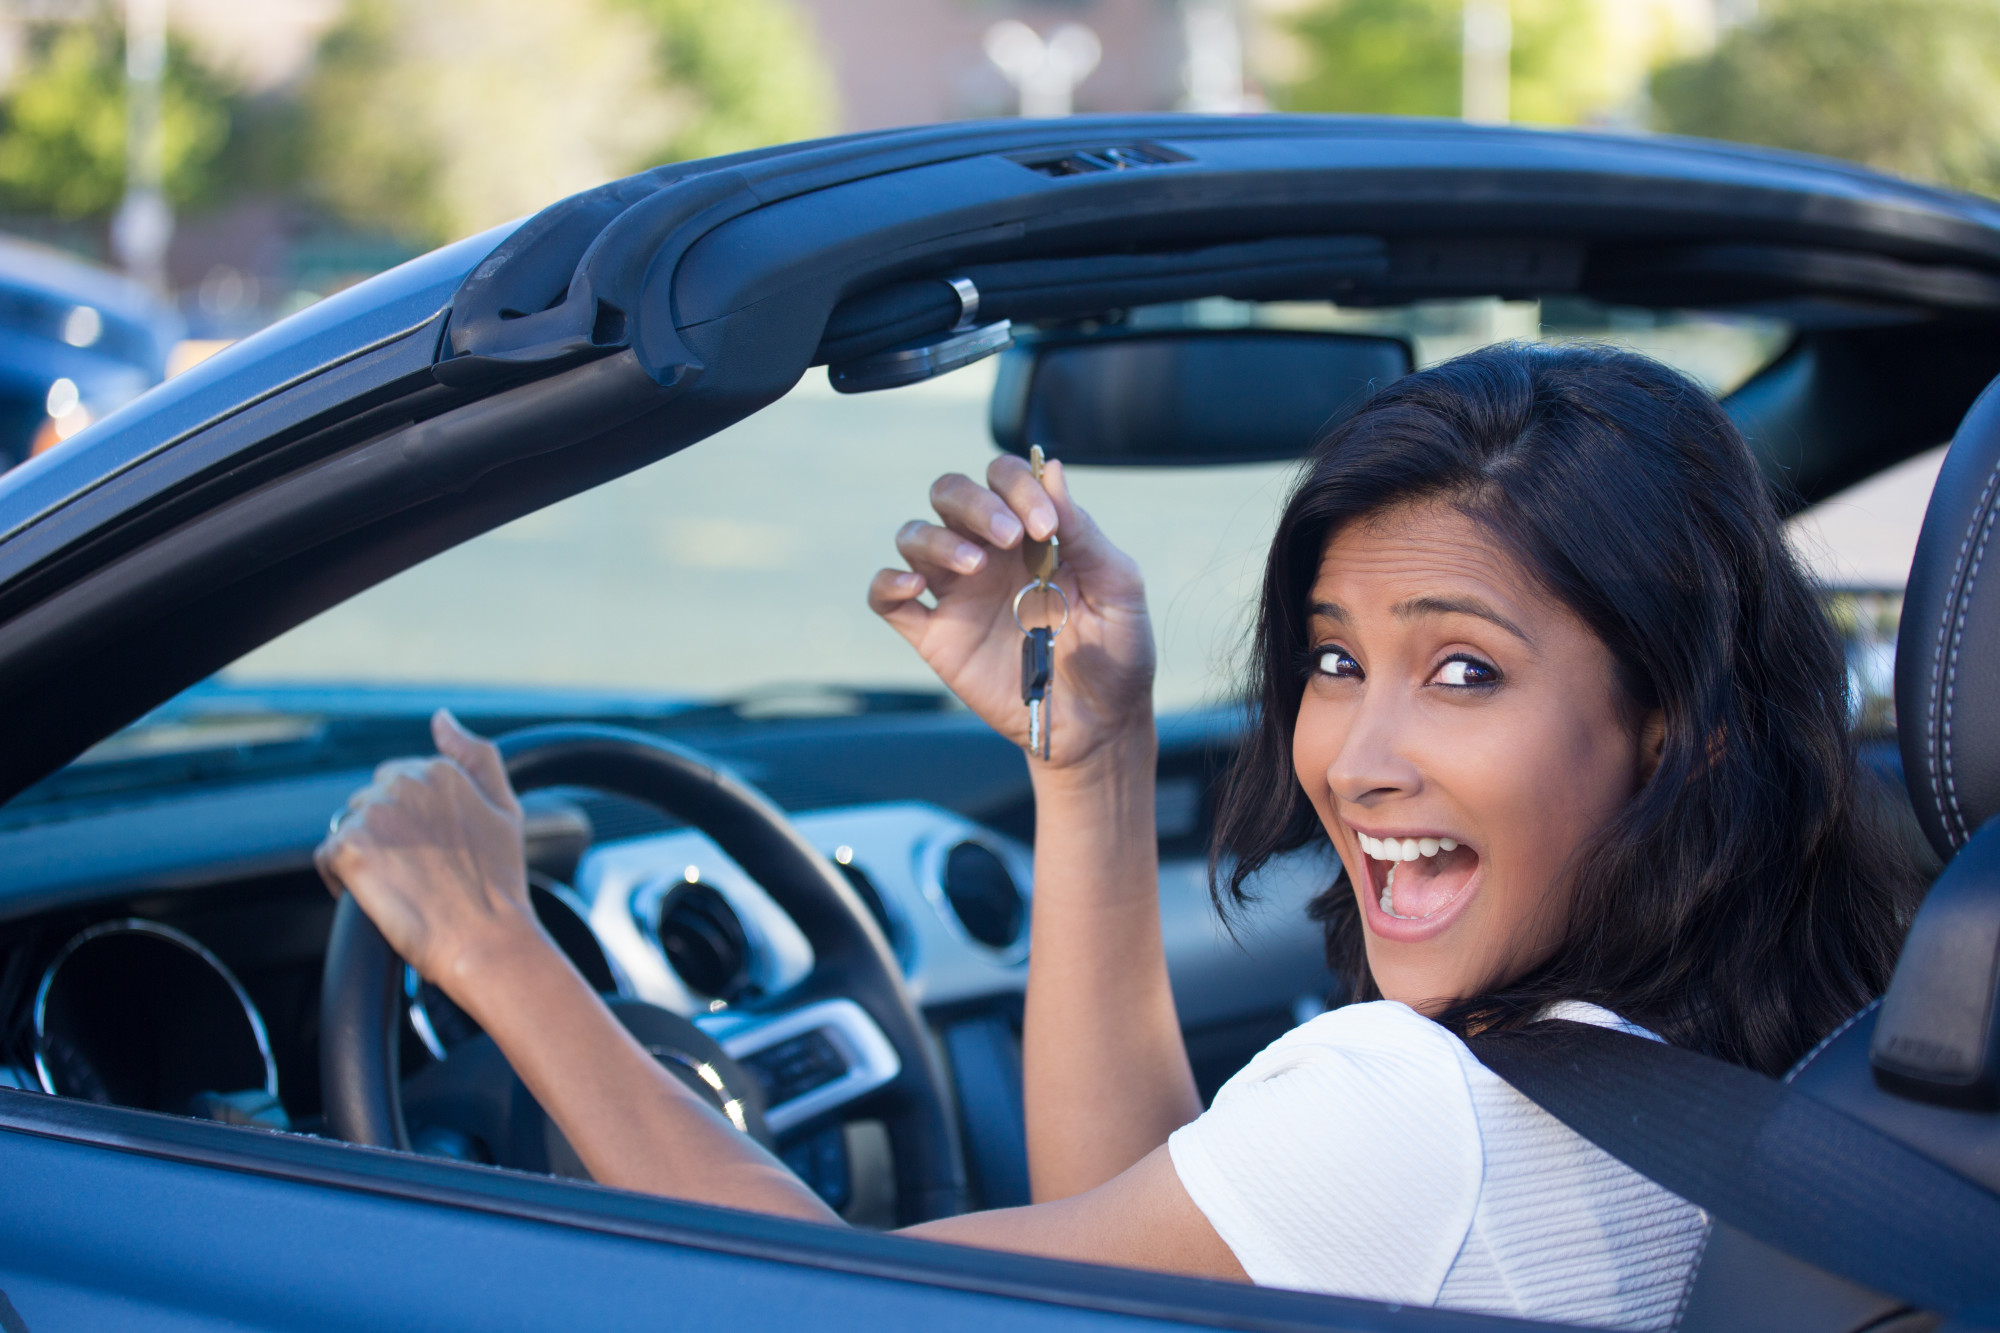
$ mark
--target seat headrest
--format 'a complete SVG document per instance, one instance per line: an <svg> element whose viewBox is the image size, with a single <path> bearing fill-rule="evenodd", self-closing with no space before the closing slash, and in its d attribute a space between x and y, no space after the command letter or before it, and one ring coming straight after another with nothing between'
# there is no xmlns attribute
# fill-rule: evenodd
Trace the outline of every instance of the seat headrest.
<svg viewBox="0 0 2000 1333"><path fill-rule="evenodd" d="M2000 542L1995 541L1996 518L2000 518L2000 380L1995 380L1976 399L1951 443L1928 505L1903 604L1897 647L1895 701L1906 783L1921 827L1940 856L1948 862L1989 817L2000 812Z"/></svg>

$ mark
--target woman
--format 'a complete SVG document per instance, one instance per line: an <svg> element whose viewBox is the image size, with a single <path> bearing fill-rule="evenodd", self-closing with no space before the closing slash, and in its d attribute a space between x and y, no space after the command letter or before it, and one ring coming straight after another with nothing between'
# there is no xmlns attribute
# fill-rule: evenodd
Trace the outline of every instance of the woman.
<svg viewBox="0 0 2000 1333"><path fill-rule="evenodd" d="M1641 1329L1672 1324L1706 1227L1701 1213L1581 1141L1478 1064L1460 1037L1549 1015L1627 1027L1775 1073L1885 984L1914 882L1873 829L1845 731L1845 676L1839 646L1797 568L1746 446L1713 400L1666 367L1618 351L1500 347L1398 381L1320 445L1283 512L1264 579L1253 666L1259 712L1219 807L1218 900L1242 899L1256 869L1287 849L1331 845L1342 874L1312 907L1357 1001L1306 1023L1259 1055L1202 1112L1179 1034L1159 933L1153 795L1152 640L1139 572L1075 503L1060 463L1038 481L1018 459L998 459L985 486L951 475L932 488L940 524L910 523L896 538L908 568L877 574L869 601L972 710L1024 742L1013 595L1024 582L1021 542L1059 533L1071 618L1058 643L1054 752L1029 764L1037 802L1036 895L1023 1050L1033 1205L931 1222L911 1231L941 1240L1414 1303ZM320 854L329 882L353 892L396 949L484 1025L600 1182L834 1223L818 1197L646 1057L537 926L527 904L518 809L495 751L439 714L439 759L386 765Z"/></svg>

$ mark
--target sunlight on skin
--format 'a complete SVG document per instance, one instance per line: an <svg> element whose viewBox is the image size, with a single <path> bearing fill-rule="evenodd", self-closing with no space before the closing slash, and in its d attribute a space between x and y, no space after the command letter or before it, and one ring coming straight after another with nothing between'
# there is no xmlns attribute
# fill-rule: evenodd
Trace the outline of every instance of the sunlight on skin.
<svg viewBox="0 0 2000 1333"><path fill-rule="evenodd" d="M1065 470L1052 464L1045 487L1010 457L989 468L986 485L948 475L932 489L940 524L906 523L897 539L909 568L880 570L869 600L972 710L1000 729L1018 727L1018 630L1000 612L1022 578L1020 538L1062 526L1079 652L1058 663L1071 706L1052 761L1036 763L1036 898L1023 1053L1033 1206L951 1217L915 1229L936 1240L1242 1281L1246 1273L1183 1187L1163 1144L1201 1109L1173 1001L1161 938L1153 795L1157 749L1150 704L1154 649L1138 568L1070 498ZM1386 996L1423 1008L1532 966L1555 941L1562 908L1551 893L1569 857L1642 783L1659 728L1626 715L1607 649L1490 547L1490 539L1452 511L1417 507L1354 525L1329 544L1314 594L1318 673L1308 686L1294 742L1297 771L1362 893L1370 962ZM384 764L316 855L330 888L353 893L393 947L481 1023L600 1183L829 1223L838 1219L801 1181L692 1094L631 1038L533 919L521 857L522 817L497 750L440 712L432 729L441 757ZM1396 916L1376 905L1387 863L1361 854L1359 836L1455 839L1458 846L1418 867L1413 844Z"/></svg>
<svg viewBox="0 0 2000 1333"><path fill-rule="evenodd" d="M1521 974L1543 960L1561 936L1568 899L1560 885L1569 859L1629 801L1656 762L1661 733L1658 715L1636 718L1618 685L1611 652L1580 620L1498 550L1492 537L1454 509L1435 504L1401 507L1341 531L1327 546L1312 594L1312 664L1294 736L1294 768L1345 865L1362 911L1368 962L1383 995L1427 1012ZM1364 853L1362 839L1452 839L1460 849L1398 863ZM1395 916L1381 906L1391 866L1399 875Z"/></svg>

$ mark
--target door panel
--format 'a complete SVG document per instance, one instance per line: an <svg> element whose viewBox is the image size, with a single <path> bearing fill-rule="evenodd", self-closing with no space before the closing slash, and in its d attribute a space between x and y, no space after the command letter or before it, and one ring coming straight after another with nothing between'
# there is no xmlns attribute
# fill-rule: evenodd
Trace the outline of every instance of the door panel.
<svg viewBox="0 0 2000 1333"><path fill-rule="evenodd" d="M919 1328L1028 1333L1209 1327L1384 1330L1417 1333L1527 1328L1522 1324L1004 1255L649 1198L572 1182L12 1092L0 1092L0 1284L28 1330L320 1330L410 1328L431 1332L682 1327L729 1333L839 1333Z"/></svg>

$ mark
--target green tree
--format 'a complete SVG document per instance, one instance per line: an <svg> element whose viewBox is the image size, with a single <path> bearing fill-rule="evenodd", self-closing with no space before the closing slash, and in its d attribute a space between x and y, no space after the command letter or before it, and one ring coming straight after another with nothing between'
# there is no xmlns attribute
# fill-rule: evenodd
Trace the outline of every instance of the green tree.
<svg viewBox="0 0 2000 1333"><path fill-rule="evenodd" d="M1277 102L1289 110L1456 117L1460 112L1462 0L1323 0L1297 13L1287 26L1303 57L1301 76L1278 92ZM1606 43L1602 7L1591 0L1512 0L1511 118L1531 123L1572 124L1600 118L1612 110L1622 95L1600 50Z"/></svg>
<svg viewBox="0 0 2000 1333"><path fill-rule="evenodd" d="M1729 33L1709 56L1664 67L1652 81L1656 125L1674 132L1782 147L1852 160L1908 176L2000 195L2000 5L1991 0L1769 0L1759 21Z"/></svg>
<svg viewBox="0 0 2000 1333"><path fill-rule="evenodd" d="M732 0L725 4L646 0L351 0L344 19L325 39L305 100L309 187L352 224L433 244L529 213L565 195L661 162L810 135L826 124L828 80L783 0Z"/></svg>
<svg viewBox="0 0 2000 1333"><path fill-rule="evenodd" d="M666 80L688 100L687 115L648 155L650 164L712 156L825 133L831 122L835 96L831 76L812 41L801 29L802 9L783 0L731 0L727 5L708 0L625 0L656 32L658 66Z"/></svg>
<svg viewBox="0 0 2000 1333"><path fill-rule="evenodd" d="M0 198L9 209L73 219L101 217L113 212L124 192L126 172L126 109L122 37L112 24L84 22L52 30L31 54L27 70L0 105ZM181 43L171 42L162 95L165 190L177 206L199 201L215 188L214 164L229 137L231 124L229 92L219 79L196 64Z"/></svg>

